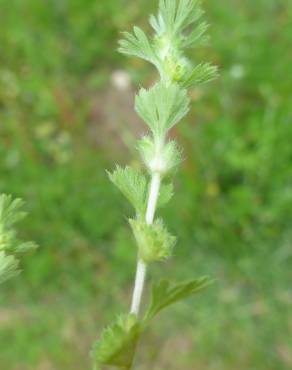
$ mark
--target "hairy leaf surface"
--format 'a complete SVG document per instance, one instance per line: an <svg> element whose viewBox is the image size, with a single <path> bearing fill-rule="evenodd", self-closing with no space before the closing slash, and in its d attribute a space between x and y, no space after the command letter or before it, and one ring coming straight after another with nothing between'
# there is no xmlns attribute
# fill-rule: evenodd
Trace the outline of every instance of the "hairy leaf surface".
<svg viewBox="0 0 292 370"><path fill-rule="evenodd" d="M140 258L145 262L163 261L171 256L174 245L177 239L169 233L160 219L156 220L153 224L148 225L145 221L131 219L130 222L132 229L138 245L139 253Z"/></svg>
<svg viewBox="0 0 292 370"><path fill-rule="evenodd" d="M218 74L218 68L215 66L209 63L200 63L195 67L184 75L182 81L182 86L185 88L191 87L198 84L206 83L216 78Z"/></svg>
<svg viewBox="0 0 292 370"><path fill-rule="evenodd" d="M143 30L138 27L134 27L133 33L125 32L123 34L125 39L120 40L119 43L120 46L118 50L124 54L136 56L141 58L155 65L155 66L159 66L159 59L156 53L155 47L145 34Z"/></svg>
<svg viewBox="0 0 292 370"><path fill-rule="evenodd" d="M27 214L22 211L23 201L20 199L14 199L9 195L2 194L0 197L0 283L11 278L19 273L18 265L19 265L18 255L27 252L36 248L36 244L33 242L24 242L19 240L17 236L17 232L15 228L16 223L20 221Z"/></svg>
<svg viewBox="0 0 292 370"><path fill-rule="evenodd" d="M113 173L108 173L110 179L117 187L128 200L132 205L138 214L142 214L145 209L146 200L147 192L147 181L145 176L139 171L133 168L128 166L124 168L117 166Z"/></svg>
<svg viewBox="0 0 292 370"><path fill-rule="evenodd" d="M0 284L9 279L19 274L19 272L20 272L18 268L19 262L14 256L10 255L6 255L4 251L0 251Z"/></svg>
<svg viewBox="0 0 292 370"><path fill-rule="evenodd" d="M164 136L167 131L171 128L187 114L189 110L189 99L186 90L182 89L176 84L172 84L168 86L161 82L159 82L150 89L148 90L142 88L136 98L135 108L140 117L147 123L155 137L160 138Z"/></svg>
<svg viewBox="0 0 292 370"><path fill-rule="evenodd" d="M125 369L130 369L132 365L137 343L141 333L141 324L137 319L135 315L125 315L120 317L102 332L100 340L97 341L92 352L93 357L95 362L96 368L101 365L116 366Z"/></svg>

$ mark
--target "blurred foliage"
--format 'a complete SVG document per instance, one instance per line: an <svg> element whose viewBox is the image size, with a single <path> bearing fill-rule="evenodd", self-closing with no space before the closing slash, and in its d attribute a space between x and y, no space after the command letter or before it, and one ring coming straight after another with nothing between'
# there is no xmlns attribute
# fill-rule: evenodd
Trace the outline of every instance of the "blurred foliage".
<svg viewBox="0 0 292 370"><path fill-rule="evenodd" d="M292 127L287 113L282 112L270 117L263 114L255 114L238 124L231 120L220 119L214 124L200 125L192 129L186 125L182 131L183 138L187 147L185 154L185 168L181 175L181 187L178 196L183 204L184 219L181 226L184 230L184 235L193 240L201 247L228 257L234 257L254 253L255 249L261 248L265 251L272 252L277 245L279 249L290 232L292 218L290 210L292 209L292 149L291 145ZM169 212L171 216L175 212ZM173 223L178 222L174 219Z"/></svg>
<svg viewBox="0 0 292 370"><path fill-rule="evenodd" d="M98 104L97 93L108 89L111 72L122 67L129 71L135 82L143 77L150 83L154 72L141 62L120 57L115 50L120 30L130 30L133 23L144 25L145 15L154 10L157 1L95 0L64 0L45 2L33 0L3 0L0 6L0 191L25 198L31 218L23 223L22 237L35 240L41 246L35 255L24 261L22 280L16 279L5 286L0 299L0 322L1 368L14 370L75 369L86 368L88 350L104 321L118 311L126 309L134 271L134 249L126 221L121 216L131 212L107 179L105 168L113 168L112 158L127 157L127 152L105 136L107 151L93 143L88 132L93 104ZM207 20L210 24L211 47L198 50L190 57L195 61L212 60L221 68L218 82L192 90L193 115L175 134L185 149L183 169L176 175L177 190L169 208L163 210L168 223L179 237L175 263L165 266L166 275L179 275L187 279L200 274L210 274L218 279L218 283L196 303L196 308L183 304L173 314L171 322L165 316L145 340L150 350L142 354L136 369L225 369L288 370L292 367L291 320L291 270L292 148L291 39L292 2L284 0L226 0L222 2L207 0L204 5ZM166 352L179 348L176 364L168 363ZM115 110L114 102L108 101L109 108Z"/></svg>

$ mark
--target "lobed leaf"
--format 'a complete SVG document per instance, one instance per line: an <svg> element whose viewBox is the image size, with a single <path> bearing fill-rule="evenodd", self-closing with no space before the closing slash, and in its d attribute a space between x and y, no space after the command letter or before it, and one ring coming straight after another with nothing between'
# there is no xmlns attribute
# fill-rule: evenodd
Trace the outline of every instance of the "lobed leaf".
<svg viewBox="0 0 292 370"><path fill-rule="evenodd" d="M202 16L203 12L200 5L200 2L195 0L160 0L159 5L159 11L157 17L153 16L150 17L150 23L153 28L156 32L158 36L163 36L170 39L173 41L177 40L178 42L184 39L188 39L189 33L194 31L189 31L199 19ZM200 23L199 25L196 27L200 27Z"/></svg>
<svg viewBox="0 0 292 370"><path fill-rule="evenodd" d="M151 42L146 35L143 30L138 27L133 27L133 33L125 32L123 34L125 39L120 40L119 43L120 47L119 47L118 51L124 54L136 56L145 60L155 65L155 66L159 66L159 59L157 55L154 47Z"/></svg>
<svg viewBox="0 0 292 370"><path fill-rule="evenodd" d="M163 138L168 130L170 129L188 113L190 100L185 89L181 89L178 84L171 84L167 87L163 82L159 82L150 89L148 90L142 88L136 97L135 108L138 115L148 124L155 138Z"/></svg>
<svg viewBox="0 0 292 370"><path fill-rule="evenodd" d="M196 84L200 84L208 82L214 79L218 76L218 69L216 66L212 65L209 63L199 63L195 68L190 70L184 77L182 83L182 87L186 88L190 87Z"/></svg>
<svg viewBox="0 0 292 370"><path fill-rule="evenodd" d="M201 22L199 25L192 30L186 35L181 36L181 47L184 48L190 48L195 47L202 46L207 44L209 40L209 35L206 34L207 29L208 31L209 25L205 22Z"/></svg>
<svg viewBox="0 0 292 370"><path fill-rule="evenodd" d="M112 324L104 330L99 341L95 343L92 353L96 366L104 365L115 366L125 369L130 369L132 365L136 348L142 329L141 324L138 320L135 315L125 315L120 317Z"/></svg>
<svg viewBox="0 0 292 370"><path fill-rule="evenodd" d="M24 218L26 214L21 209L23 205L23 201L22 200L18 198L13 200L11 195L2 194L0 197L0 226L1 230L6 230L8 229L23 218Z"/></svg>
<svg viewBox="0 0 292 370"><path fill-rule="evenodd" d="M19 260L13 255L21 254L36 248L36 244L32 242L22 242L17 237L17 233L15 229L15 224L23 218L26 214L22 210L23 203L22 200L18 199L13 200L11 196L4 194L0 196L0 283L18 274L19 272L18 268Z"/></svg>
<svg viewBox="0 0 292 370"><path fill-rule="evenodd" d="M145 315L144 320L148 322L162 310L167 307L177 302L187 298L199 292L210 284L210 281L208 277L203 277L198 279L173 285L171 285L169 281L163 280L157 284L154 285L152 291L152 300L149 308Z"/></svg>
<svg viewBox="0 0 292 370"><path fill-rule="evenodd" d="M139 171L131 167L127 166L123 168L118 165L113 173L108 173L110 179L117 187L128 200L132 205L138 214L140 215L144 212L145 208L147 193L147 181L145 176Z"/></svg>
<svg viewBox="0 0 292 370"><path fill-rule="evenodd" d="M158 261L162 261L168 258L172 255L172 251L176 241L176 238L169 233L166 229L163 223L160 219L156 220L153 224L149 225L146 222L138 220L130 219L130 224L132 228L135 238L137 242L139 252L139 256L143 261L148 263Z"/></svg>
<svg viewBox="0 0 292 370"><path fill-rule="evenodd" d="M0 284L9 279L13 277L18 275L20 271L19 270L18 268L19 262L15 257L10 255L6 255L4 251L0 251Z"/></svg>

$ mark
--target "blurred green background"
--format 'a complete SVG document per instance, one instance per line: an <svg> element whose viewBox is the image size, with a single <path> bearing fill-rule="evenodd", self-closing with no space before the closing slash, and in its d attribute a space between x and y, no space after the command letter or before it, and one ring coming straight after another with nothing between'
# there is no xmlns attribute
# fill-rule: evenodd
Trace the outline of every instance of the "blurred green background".
<svg viewBox="0 0 292 370"><path fill-rule="evenodd" d="M128 59L115 52L119 33L135 24L146 27L148 14L156 10L156 0L25 0L1 0L0 16L0 191L23 197L30 215L22 224L21 232L23 236L37 241L41 248L23 261L23 275L0 288L0 368L4 370L78 370L90 368L89 349L101 328L117 314L128 309L135 266L135 247L126 220L131 211L122 197L111 185L105 172L117 163L138 162L137 153L132 149L135 138L143 133L144 128L133 112L133 95L140 84L149 85L156 77L151 67L136 59ZM185 162L176 175L176 195L163 214L171 231L179 236L175 259L162 266L154 266L151 279L161 276L174 280L209 274L217 280L203 295L166 312L146 334L137 357L136 370L287 370L292 368L291 266L292 236L292 77L291 69L292 2L285 0L205 0L204 5L211 36L210 47L193 51L192 59L212 61L220 67L220 78L215 82L192 90L192 112L174 133L184 150Z"/></svg>

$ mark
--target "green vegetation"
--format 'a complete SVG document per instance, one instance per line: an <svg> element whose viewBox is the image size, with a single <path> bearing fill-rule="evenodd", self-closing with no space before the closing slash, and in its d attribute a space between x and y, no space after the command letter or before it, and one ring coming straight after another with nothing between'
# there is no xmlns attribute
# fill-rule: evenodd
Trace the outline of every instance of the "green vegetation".
<svg viewBox="0 0 292 370"><path fill-rule="evenodd" d="M208 63L193 64L186 56L186 49L202 44L206 39L207 23L200 21L203 12L198 1L192 0L159 0L157 16L150 16L149 22L155 33L147 36L141 28L133 26L133 33L124 32L124 38L119 41L120 46L119 51L124 54L139 57L156 66L160 79L148 89L141 88L135 98L135 110L148 127L148 134L138 141L138 147L144 167L144 171L137 171L134 166L122 168L118 166L109 176L111 180L129 201L136 211L135 217L128 219L137 245L137 266L130 312L121 316L106 328L94 347L93 356L96 370L100 369L101 365L114 366L129 370L133 369L136 352L141 336L154 317L163 309L197 293L209 283L207 277L172 285L171 288L168 279L152 286L152 301L144 316L141 309L143 305L143 294L145 287L147 272L154 262L163 262L171 257L177 238L169 233L161 218L157 218L157 207L168 203L172 197L174 188L170 174L181 162L181 154L177 142L169 138L169 133L189 112L190 102L187 87L196 86L200 83L210 81L217 76L217 68Z"/></svg>
<svg viewBox="0 0 292 370"><path fill-rule="evenodd" d="M19 274L19 256L36 248L36 245L32 242L25 242L18 240L17 233L15 226L26 214L21 210L23 203L20 199L12 200L12 197L8 195L2 194L0 197L0 284L5 281Z"/></svg>
<svg viewBox="0 0 292 370"><path fill-rule="evenodd" d="M142 22L156 8L156 1L60 1L52 1L47 5L35 0L14 0L1 3L0 62L0 192L23 198L30 216L21 222L20 239L35 240L41 246L33 255L23 259L21 278L15 278L1 286L0 303L0 368L11 370L90 369L88 350L105 322L112 320L117 312L127 312L133 277L135 243L122 216L129 214L128 206L111 185L103 168L112 168L117 158L126 163L130 157L111 133L104 130L102 115L95 116L96 107L107 107L114 113L116 129L124 131L125 143L132 142L127 125L108 91L111 72L123 65L137 83L150 84L153 80L152 70L136 60L122 58L115 50L120 32ZM176 175L176 195L162 212L172 234L180 235L174 261L165 265L165 276L189 279L195 275L211 275L217 282L193 302L181 304L165 315L147 332L137 359L137 369L279 370L291 369L291 248L292 170L291 87L292 83L290 50L292 5L285 0L231 1L220 2L211 0L204 3L212 45L191 53L191 60L211 60L219 65L220 77L217 82L192 89L192 114L173 134L184 149L182 167ZM105 145L98 145L90 129L96 128ZM155 279L162 275L156 266L153 273ZM169 359L168 352L175 353L176 363Z"/></svg>

